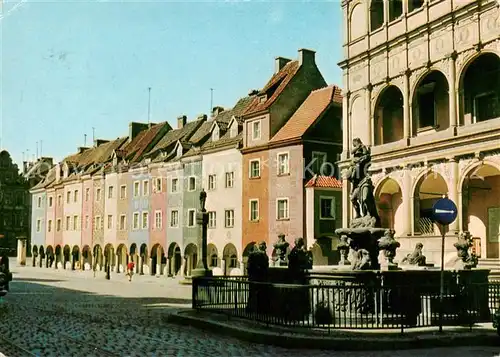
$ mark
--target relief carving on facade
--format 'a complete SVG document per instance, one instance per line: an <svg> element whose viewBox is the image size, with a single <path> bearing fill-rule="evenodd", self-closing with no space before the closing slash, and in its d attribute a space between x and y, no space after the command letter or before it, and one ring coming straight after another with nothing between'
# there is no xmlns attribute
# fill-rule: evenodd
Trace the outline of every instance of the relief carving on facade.
<svg viewBox="0 0 500 357"><path fill-rule="evenodd" d="M498 36L500 29L500 24L499 9L494 9L486 13L482 14L480 21L481 21L481 41L485 42Z"/></svg>
<svg viewBox="0 0 500 357"><path fill-rule="evenodd" d="M477 56L477 51L472 48L458 54L456 61L456 65L457 83L457 88L459 84L459 79L465 69L464 67L469 63L471 59Z"/></svg>
<svg viewBox="0 0 500 357"><path fill-rule="evenodd" d="M451 30L451 26L449 26L442 31L435 33L431 33L430 46L430 61L434 62L442 58L452 51L453 49L452 43L453 39Z"/></svg>
<svg viewBox="0 0 500 357"><path fill-rule="evenodd" d="M370 79L372 83L376 83L383 80L387 75L386 53L377 56L373 58L370 62Z"/></svg>
<svg viewBox="0 0 500 357"><path fill-rule="evenodd" d="M410 98L410 103L413 96L413 94L419 82L422 78L423 78L424 74L429 70L425 67L417 69L411 72L411 74L409 78Z"/></svg>
<svg viewBox="0 0 500 357"><path fill-rule="evenodd" d="M390 50L389 53L388 65L389 69L389 77L393 77L397 75L403 71L407 67L406 62L406 56L405 45L401 45L397 47Z"/></svg>
<svg viewBox="0 0 500 357"><path fill-rule="evenodd" d="M424 38L413 42L413 43L409 44L408 59L409 67L412 69L418 68L428 62L428 57L427 40L425 36Z"/></svg>
<svg viewBox="0 0 500 357"><path fill-rule="evenodd" d="M368 66L367 62L363 61L350 69L349 78L350 90L353 91L359 89L364 86L367 78Z"/></svg>
<svg viewBox="0 0 500 357"><path fill-rule="evenodd" d="M371 92L371 103L372 107L371 109L371 113L374 113L374 111L377 100L382 92L387 86L386 83L380 83L375 85L374 85Z"/></svg>
<svg viewBox="0 0 500 357"><path fill-rule="evenodd" d="M458 51L468 48L477 43L479 39L478 34L477 22L471 19L467 19L464 24L459 26L455 28L454 37L455 49Z"/></svg>
<svg viewBox="0 0 500 357"><path fill-rule="evenodd" d="M495 40L497 41L493 41L484 46L484 49L490 51L494 52L498 55L500 56L500 39Z"/></svg>

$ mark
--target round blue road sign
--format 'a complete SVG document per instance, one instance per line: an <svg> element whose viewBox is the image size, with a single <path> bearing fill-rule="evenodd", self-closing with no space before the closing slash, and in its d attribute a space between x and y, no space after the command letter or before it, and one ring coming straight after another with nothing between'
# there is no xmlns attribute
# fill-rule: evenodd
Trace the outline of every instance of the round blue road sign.
<svg viewBox="0 0 500 357"><path fill-rule="evenodd" d="M458 210L454 202L447 198L442 198L435 202L432 209L432 213L434 221L443 225L448 225L453 222L457 218Z"/></svg>

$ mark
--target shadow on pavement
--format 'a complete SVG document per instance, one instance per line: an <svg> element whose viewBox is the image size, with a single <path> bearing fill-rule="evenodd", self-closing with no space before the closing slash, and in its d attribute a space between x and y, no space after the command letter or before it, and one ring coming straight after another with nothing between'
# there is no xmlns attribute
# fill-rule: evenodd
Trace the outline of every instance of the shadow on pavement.
<svg viewBox="0 0 500 357"><path fill-rule="evenodd" d="M15 278L14 282L10 284L14 284L16 282L62 282L66 280L56 279L52 279L34 278Z"/></svg>

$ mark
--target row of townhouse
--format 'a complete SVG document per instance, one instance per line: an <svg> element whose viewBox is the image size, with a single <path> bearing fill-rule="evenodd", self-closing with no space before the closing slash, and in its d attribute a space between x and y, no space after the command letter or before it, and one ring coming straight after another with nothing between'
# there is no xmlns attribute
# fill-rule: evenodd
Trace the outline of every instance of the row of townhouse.
<svg viewBox="0 0 500 357"><path fill-rule="evenodd" d="M275 61L275 72L262 90L249 93L228 110L216 106L208 119L205 114L188 123L186 116L179 116L175 130L166 122L158 124L129 123L129 136L110 141L96 140L92 148L79 148L76 154L68 157L51 169L44 180L31 190L33 206L31 239L37 265L68 268L99 269L110 263L114 271L122 272L128 260L134 259L138 272L148 274L189 275L197 264L199 245L199 230L196 219L201 188L207 192L206 207L209 215L208 244L208 262L216 274L240 274L244 272L246 257L256 243L266 241L271 256L277 235L283 232L291 243L296 237L305 237L319 263L325 264L335 259L333 231L341 224L341 186L335 164L342 151L342 99L339 87L327 85L316 65L314 51L302 49L295 61L279 57Z"/></svg>

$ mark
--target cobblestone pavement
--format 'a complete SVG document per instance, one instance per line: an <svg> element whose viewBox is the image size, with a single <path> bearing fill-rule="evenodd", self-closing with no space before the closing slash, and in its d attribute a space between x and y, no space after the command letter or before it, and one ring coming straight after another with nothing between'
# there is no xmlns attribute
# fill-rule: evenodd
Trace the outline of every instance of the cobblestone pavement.
<svg viewBox="0 0 500 357"><path fill-rule="evenodd" d="M173 356L335 356L350 357L379 356L383 357L408 356L458 356L491 357L500 354L500 348L477 347L405 351L367 352L346 352L294 350L249 343L188 327L165 323L165 315L189 305L190 287L182 286L172 279L157 283L164 288L159 288L151 277L139 278L131 283L118 277L108 282L103 277L91 278L72 272L45 271L31 268L16 268L10 292L0 304L0 351L11 357L38 356Z"/></svg>

